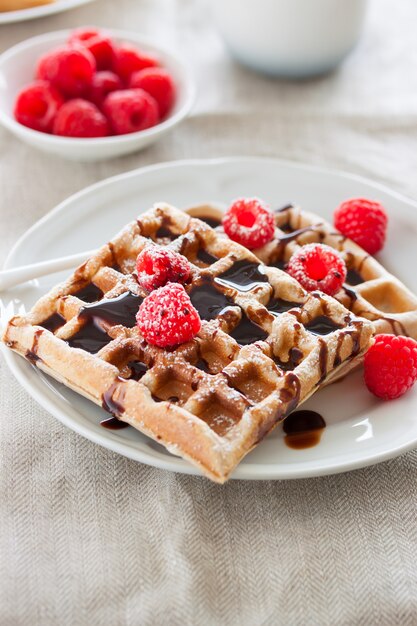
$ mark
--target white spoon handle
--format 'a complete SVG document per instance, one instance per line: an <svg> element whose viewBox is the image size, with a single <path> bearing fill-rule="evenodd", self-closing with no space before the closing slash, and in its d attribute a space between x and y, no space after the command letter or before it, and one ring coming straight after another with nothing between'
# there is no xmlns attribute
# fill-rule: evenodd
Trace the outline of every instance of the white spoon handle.
<svg viewBox="0 0 417 626"><path fill-rule="evenodd" d="M12 288L20 284L39 277L65 270L75 267L88 259L95 251L84 252L38 263L0 271L0 292Z"/></svg>

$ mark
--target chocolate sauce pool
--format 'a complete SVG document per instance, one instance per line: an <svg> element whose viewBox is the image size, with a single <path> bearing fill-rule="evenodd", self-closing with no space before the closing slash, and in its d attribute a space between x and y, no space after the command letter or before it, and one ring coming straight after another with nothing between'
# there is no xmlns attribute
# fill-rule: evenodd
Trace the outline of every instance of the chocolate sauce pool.
<svg viewBox="0 0 417 626"><path fill-rule="evenodd" d="M268 333L263 330L263 328L254 323L247 317L246 313L242 310L242 316L238 325L229 333L231 337L235 339L238 344L242 346L250 344L260 340L264 340L268 337Z"/></svg>
<svg viewBox="0 0 417 626"><path fill-rule="evenodd" d="M283 421L283 429L286 435L284 439L287 446L294 449L303 449L312 447L316 445L320 442L326 423L322 416L317 412L309 410L300 410L292 413Z"/></svg>
<svg viewBox="0 0 417 626"><path fill-rule="evenodd" d="M198 312L201 319L204 320L209 321L224 313L232 306L236 306L230 298L219 290L211 283L206 283L193 288L189 294L191 302Z"/></svg>
<svg viewBox="0 0 417 626"><path fill-rule="evenodd" d="M233 287L239 291L246 292L261 284L268 282L268 279L259 263L258 263L244 259L234 263L230 268L214 279L222 284Z"/></svg>
<svg viewBox="0 0 417 626"><path fill-rule="evenodd" d="M95 304L85 306L81 309L78 318L86 322L79 331L68 340L69 347L80 348L90 353L96 353L111 341L111 337L107 333L109 326L120 324L128 328L134 327L136 323L136 315L143 298L129 291L114 298L109 298L103 299Z"/></svg>

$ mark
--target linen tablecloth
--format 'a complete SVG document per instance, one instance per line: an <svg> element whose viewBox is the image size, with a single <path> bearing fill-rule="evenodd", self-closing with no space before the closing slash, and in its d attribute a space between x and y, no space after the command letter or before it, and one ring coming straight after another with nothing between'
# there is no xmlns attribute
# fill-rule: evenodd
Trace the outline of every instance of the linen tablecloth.
<svg viewBox="0 0 417 626"><path fill-rule="evenodd" d="M11 376L1 360L0 387L1 470L0 475L0 625L43 625L244 625L417 624L417 451L367 469L330 477L283 482L232 481L221 488L201 478L169 473L131 461L89 442L66 428L37 405ZM371 4L363 39L339 71L318 79L296 82L265 79L233 63L213 28L206 3L196 0L99 0L76 10L40 20L0 27L0 50L41 32L90 24L138 30L179 51L191 63L200 92L191 117L160 142L143 153L95 164L77 164L37 152L0 130L1 260L21 233L64 198L94 181L146 164L174 159L231 155L269 155L349 170L382 181L397 190L417 198L417 6L414 0L376 0Z"/></svg>

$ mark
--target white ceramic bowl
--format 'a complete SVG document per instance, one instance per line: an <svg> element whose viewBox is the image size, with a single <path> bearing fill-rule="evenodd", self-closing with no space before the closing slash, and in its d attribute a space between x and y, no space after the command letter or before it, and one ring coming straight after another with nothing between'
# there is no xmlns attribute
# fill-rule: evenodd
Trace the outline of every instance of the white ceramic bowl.
<svg viewBox="0 0 417 626"><path fill-rule="evenodd" d="M55 136L30 129L17 122L13 115L14 102L17 94L24 86L33 80L36 61L41 55L57 46L62 45L67 40L70 30L52 32L29 39L11 48L0 56L0 123L25 142L41 150L59 155L69 159L87 161L100 160L118 156L140 150L159 139L182 120L191 109L195 92L194 83L186 66L176 55L160 47L138 34L110 29L106 29L115 40L132 43L158 57L163 65L169 70L177 86L177 98L173 109L165 120L152 128L130 134L98 138L71 138Z"/></svg>
<svg viewBox="0 0 417 626"><path fill-rule="evenodd" d="M257 71L272 75L295 77L302 77L324 73L336 67L345 57L355 45L360 35L366 10L367 0L212 0L211 4L216 24L230 51L237 60Z"/></svg>

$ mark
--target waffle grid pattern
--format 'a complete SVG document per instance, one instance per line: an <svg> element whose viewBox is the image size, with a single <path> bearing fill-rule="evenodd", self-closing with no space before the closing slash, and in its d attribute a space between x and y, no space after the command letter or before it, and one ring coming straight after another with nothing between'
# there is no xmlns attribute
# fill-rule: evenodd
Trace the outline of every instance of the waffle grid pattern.
<svg viewBox="0 0 417 626"><path fill-rule="evenodd" d="M223 482L243 456L283 418L317 389L319 385L350 369L369 344L373 330L372 325L349 314L342 304L320 293L307 294L295 280L277 268L265 266L248 250L230 241L201 221L164 204L159 204L123 229L120 234L78 269L65 284L55 288L38 302L27 316L12 318L3 338L10 346L48 373L102 406L114 415L164 444L169 450L190 460L214 480ZM150 245L167 245L186 256L192 265L192 280L186 289L204 321L201 332L193 341L171 350L164 350L145 344L135 324L135 314L145 294L140 288L133 273L138 252Z"/></svg>
<svg viewBox="0 0 417 626"><path fill-rule="evenodd" d="M274 239L261 248L252 251L265 264L283 269L290 258L299 248L310 243L324 243L339 251L344 259L348 269L347 282L335 298L356 315L368 319L374 323L376 334L384 333L409 336L417 340L417 297L399 280L385 269L379 262L351 240L336 232L332 226L321 217L291 204L276 211L276 229ZM211 219L221 220L225 206L212 204L195 207L188 210L193 215L197 217L201 214L210 215Z"/></svg>

